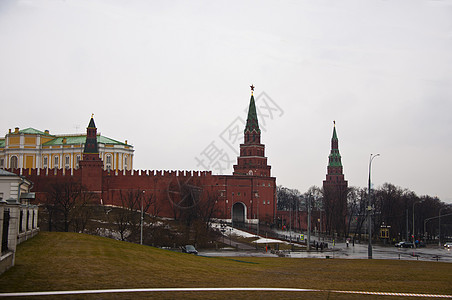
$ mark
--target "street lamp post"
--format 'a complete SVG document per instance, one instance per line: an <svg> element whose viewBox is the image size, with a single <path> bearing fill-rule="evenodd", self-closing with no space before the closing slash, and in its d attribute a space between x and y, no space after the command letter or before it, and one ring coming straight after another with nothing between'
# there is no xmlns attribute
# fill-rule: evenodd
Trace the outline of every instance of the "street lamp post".
<svg viewBox="0 0 452 300"><path fill-rule="evenodd" d="M308 245L307 249L310 250L310 245L311 229L311 201L312 203L311 195L310 195L308 203L308 235L307 239L308 237L307 243L308 241Z"/></svg>
<svg viewBox="0 0 452 300"><path fill-rule="evenodd" d="M445 209L444 208L443 206L441 209L440 207L439 213L439 217L438 215L439 221L439 233L438 237L439 243L438 241L438 246L441 247L441 210Z"/></svg>
<svg viewBox="0 0 452 300"><path fill-rule="evenodd" d="M259 236L259 204L260 202L259 195L260 194L256 193L257 203L257 236Z"/></svg>
<svg viewBox="0 0 452 300"><path fill-rule="evenodd" d="M412 215L413 213L412 218L412 225L413 229L412 233L413 241L413 247L416 248L415 239L415 214L414 207L415 209L415 204L422 202L423 201L418 201L417 203L416 200L413 204Z"/></svg>
<svg viewBox="0 0 452 300"><path fill-rule="evenodd" d="M370 154L369 167L368 187L368 225L369 233L368 231L369 236L368 243L368 259L372 259L372 236L371 211L372 210L371 203L371 168L372 160L376 157L381 155L379 154L375 154L377 155Z"/></svg>
<svg viewBox="0 0 452 300"><path fill-rule="evenodd" d="M143 226L144 220L143 203L143 199L145 191L143 189L141 199L141 211L140 228L140 245L144 244L143 243Z"/></svg>
<svg viewBox="0 0 452 300"><path fill-rule="evenodd" d="M232 192L232 196L231 211L231 225L232 229L234 227L233 224L233 214L234 198L234 192Z"/></svg>

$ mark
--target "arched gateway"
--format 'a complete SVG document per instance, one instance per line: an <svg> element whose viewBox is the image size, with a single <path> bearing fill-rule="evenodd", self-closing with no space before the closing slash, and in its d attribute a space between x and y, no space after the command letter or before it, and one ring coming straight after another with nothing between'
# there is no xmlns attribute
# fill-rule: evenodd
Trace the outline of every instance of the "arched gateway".
<svg viewBox="0 0 452 300"><path fill-rule="evenodd" d="M244 204L240 202L236 202L233 206L233 214L232 219L233 217L233 222L234 226L237 226L244 225L246 218L246 208Z"/></svg>

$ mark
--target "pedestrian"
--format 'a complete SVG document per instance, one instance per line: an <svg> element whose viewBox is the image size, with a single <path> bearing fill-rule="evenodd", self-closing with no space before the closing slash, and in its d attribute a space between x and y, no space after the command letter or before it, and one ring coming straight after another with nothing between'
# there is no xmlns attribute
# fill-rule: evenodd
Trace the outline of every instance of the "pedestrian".
<svg viewBox="0 0 452 300"><path fill-rule="evenodd" d="M349 240L347 237L346 242L346 246L348 249L349 245Z"/></svg>

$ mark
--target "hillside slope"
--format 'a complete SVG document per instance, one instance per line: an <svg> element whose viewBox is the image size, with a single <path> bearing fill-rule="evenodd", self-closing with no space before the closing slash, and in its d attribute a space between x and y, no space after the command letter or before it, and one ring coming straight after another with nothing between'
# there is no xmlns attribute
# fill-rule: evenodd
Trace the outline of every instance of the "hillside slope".
<svg viewBox="0 0 452 300"><path fill-rule="evenodd" d="M448 263L434 262L367 260L264 258L213 258L184 254L85 234L41 232L38 236L18 246L16 266L0 276L0 292L102 289L172 287L278 287L315 288L325 290L356 290L431 293L440 294L452 294L452 287L449 282L452 277L452 265ZM235 298L239 295L231 292L215 293L185 293L179 292L176 297L201 298ZM240 297L264 298L297 297L297 293L287 294L251 292L241 292ZM130 298L131 294L115 294L114 298ZM173 298L177 295L159 294L159 298ZM326 297L320 293L308 298ZM145 297L146 292L132 297ZM107 294L103 299L114 297ZM329 298L341 297L337 294Z"/></svg>

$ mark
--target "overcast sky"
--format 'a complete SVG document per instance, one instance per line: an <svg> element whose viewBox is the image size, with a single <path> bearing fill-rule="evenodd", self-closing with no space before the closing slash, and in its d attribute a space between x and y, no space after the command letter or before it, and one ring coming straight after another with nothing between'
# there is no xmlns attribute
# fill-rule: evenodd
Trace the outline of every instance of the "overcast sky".
<svg viewBox="0 0 452 300"><path fill-rule="evenodd" d="M231 174L239 144L235 131L243 132L250 95L250 85L255 84L255 94L267 157L278 184L304 192L312 185L320 186L325 178L334 120L336 125L345 176L351 186L366 187L370 153L381 153L372 163L372 179L376 187L388 182L423 195L437 196L444 201L452 203L452 1L393 0L317 1L179 1L49 0L17 1L1 0L0 5L0 88L1 110L0 127L5 135L10 127L35 128L56 134L84 132L92 112L99 131L106 136L133 144L135 149L134 169L203 170L204 166L215 173Z"/></svg>

